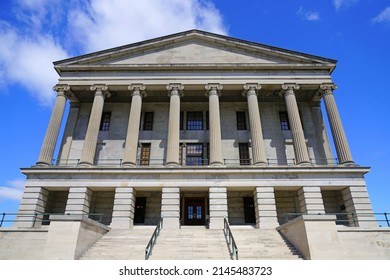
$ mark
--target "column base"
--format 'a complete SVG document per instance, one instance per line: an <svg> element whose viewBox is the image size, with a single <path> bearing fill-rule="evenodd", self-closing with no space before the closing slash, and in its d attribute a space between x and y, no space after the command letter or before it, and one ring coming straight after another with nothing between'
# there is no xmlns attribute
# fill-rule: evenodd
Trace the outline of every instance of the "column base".
<svg viewBox="0 0 390 280"><path fill-rule="evenodd" d="M167 167L178 167L179 165L179 163L175 162L168 162L164 165Z"/></svg>
<svg viewBox="0 0 390 280"><path fill-rule="evenodd" d="M267 167L268 165L268 163L266 162L257 162L253 164L254 166L263 167Z"/></svg>
<svg viewBox="0 0 390 280"><path fill-rule="evenodd" d="M133 168L137 166L137 164L133 162L123 162L122 165L122 167L129 168Z"/></svg>
<svg viewBox="0 0 390 280"><path fill-rule="evenodd" d="M340 165L345 166L356 166L355 162L353 161L347 161L345 162L341 162Z"/></svg>
<svg viewBox="0 0 390 280"><path fill-rule="evenodd" d="M92 163L88 162L79 162L78 166L81 167L91 167L94 165Z"/></svg>
<svg viewBox="0 0 390 280"><path fill-rule="evenodd" d="M309 166L313 165L309 162L303 161L304 162L300 162L295 165L302 166Z"/></svg>
<svg viewBox="0 0 390 280"><path fill-rule="evenodd" d="M221 162L215 161L216 162L212 162L208 165L213 166L223 166L225 165Z"/></svg>
<svg viewBox="0 0 390 280"><path fill-rule="evenodd" d="M36 162L35 166L36 165L38 167L44 167L53 166L52 163L44 162Z"/></svg>

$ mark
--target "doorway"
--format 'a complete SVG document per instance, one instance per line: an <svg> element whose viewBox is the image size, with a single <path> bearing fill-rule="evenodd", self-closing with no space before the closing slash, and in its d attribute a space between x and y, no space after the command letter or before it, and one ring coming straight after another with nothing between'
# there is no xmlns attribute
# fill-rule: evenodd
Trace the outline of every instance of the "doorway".
<svg viewBox="0 0 390 280"><path fill-rule="evenodd" d="M134 224L143 224L145 223L145 219L146 201L146 197L137 197L136 200L135 207L134 220Z"/></svg>
<svg viewBox="0 0 390 280"><path fill-rule="evenodd" d="M184 198L184 224L187 225L204 225L206 224L205 209L205 197L188 197Z"/></svg>
<svg viewBox="0 0 390 280"><path fill-rule="evenodd" d="M255 211L254 202L254 198L252 197L243 197L244 207L244 211L245 223L255 224L256 222Z"/></svg>

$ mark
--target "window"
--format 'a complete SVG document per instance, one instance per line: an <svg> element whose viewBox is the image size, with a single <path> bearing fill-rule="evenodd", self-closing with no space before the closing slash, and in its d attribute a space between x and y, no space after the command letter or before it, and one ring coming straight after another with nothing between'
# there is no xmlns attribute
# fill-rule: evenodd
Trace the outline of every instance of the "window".
<svg viewBox="0 0 390 280"><path fill-rule="evenodd" d="M245 112L241 111L237 111L239 112L236 112L237 130L247 130L246 120L246 116Z"/></svg>
<svg viewBox="0 0 390 280"><path fill-rule="evenodd" d="M199 166L203 165L203 144L187 144L186 146L187 148L186 159L186 165L193 166Z"/></svg>
<svg viewBox="0 0 390 280"><path fill-rule="evenodd" d="M180 111L180 130L183 130L184 128L183 123L184 125L184 112L182 111Z"/></svg>
<svg viewBox="0 0 390 280"><path fill-rule="evenodd" d="M249 147L248 143L239 143L239 149L240 165L250 165Z"/></svg>
<svg viewBox="0 0 390 280"><path fill-rule="evenodd" d="M103 112L101 121L100 126L100 131L109 131L110 121L111 116L111 112Z"/></svg>
<svg viewBox="0 0 390 280"><path fill-rule="evenodd" d="M153 112L145 112L144 115L143 131L144 130L153 130Z"/></svg>
<svg viewBox="0 0 390 280"><path fill-rule="evenodd" d="M205 121L206 123L205 122L206 130L209 130L209 111L206 111L206 119Z"/></svg>
<svg viewBox="0 0 390 280"><path fill-rule="evenodd" d="M282 131L283 130L290 130L289 119L288 121L288 116L287 112L283 111L284 112L279 112L280 123Z"/></svg>
<svg viewBox="0 0 390 280"><path fill-rule="evenodd" d="M142 143L141 146L140 164L142 166L148 166L150 163L150 156L151 144L149 143Z"/></svg>
<svg viewBox="0 0 390 280"><path fill-rule="evenodd" d="M189 130L203 130L203 112L187 112L187 124L186 129Z"/></svg>

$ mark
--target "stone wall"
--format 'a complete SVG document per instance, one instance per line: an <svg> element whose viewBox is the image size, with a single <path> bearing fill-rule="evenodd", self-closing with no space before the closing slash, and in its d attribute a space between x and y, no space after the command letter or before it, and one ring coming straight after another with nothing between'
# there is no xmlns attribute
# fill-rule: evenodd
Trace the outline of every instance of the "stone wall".
<svg viewBox="0 0 390 280"><path fill-rule="evenodd" d="M286 213L300 213L297 191L281 191L275 190L275 199L277 214L279 224L282 224L286 222L285 212Z"/></svg>
<svg viewBox="0 0 390 280"><path fill-rule="evenodd" d="M253 197L253 191L228 191L227 193L228 205L228 219L230 224L233 225L241 225L245 224L244 204L243 199L245 197Z"/></svg>
<svg viewBox="0 0 390 280"><path fill-rule="evenodd" d="M137 197L146 197L146 202L145 221L145 225L157 225L161 217L161 203L162 195L161 191L154 191L150 192L144 191L137 191L136 194Z"/></svg>

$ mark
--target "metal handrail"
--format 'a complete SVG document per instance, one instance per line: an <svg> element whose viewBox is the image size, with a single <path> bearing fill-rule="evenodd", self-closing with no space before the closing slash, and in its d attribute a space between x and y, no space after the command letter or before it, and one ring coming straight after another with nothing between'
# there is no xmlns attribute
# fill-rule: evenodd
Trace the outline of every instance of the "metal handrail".
<svg viewBox="0 0 390 280"><path fill-rule="evenodd" d="M32 222L32 226L30 227L35 227L35 225L38 221L42 223L46 223L49 224L51 220L50 221L50 216L59 215L65 215L69 216L72 215L83 216L87 216L92 219L101 223L103 219L104 214L102 213L95 213L81 214L59 213L46 213L34 212L32 213L2 213L1 216L0 223L0 227L2 227L4 223L10 222L14 223L25 222ZM12 219L6 219L6 216L16 216ZM94 216L98 216L98 219L94 219L91 217L96 217ZM23 219L17 219L19 218L25 218ZM32 218L32 220L30 219L26 219L28 218Z"/></svg>
<svg viewBox="0 0 390 280"><path fill-rule="evenodd" d="M159 222L156 227L145 249L145 260L148 260L150 255L151 255L153 248L156 243L157 237L158 237L160 232L163 227L163 217L161 217Z"/></svg>
<svg viewBox="0 0 390 280"><path fill-rule="evenodd" d="M224 233L229 249L230 250L232 259L235 257L236 260L238 260L238 248L235 241L229 225L227 217L225 217L224 220Z"/></svg>
<svg viewBox="0 0 390 280"><path fill-rule="evenodd" d="M285 218L285 222L287 222L293 219L303 215L336 215L336 224L343 225L350 225L352 220L352 225L356 227L358 226L358 222L379 222L377 223L385 222L387 225L387 227L390 227L390 213L385 212L383 213L378 213L374 212L370 213L359 213L357 216L357 212L339 212L335 213L286 213L284 214ZM378 219L374 216L382 216L385 218L381 219ZM365 217L376 218L374 219L361 219Z"/></svg>

